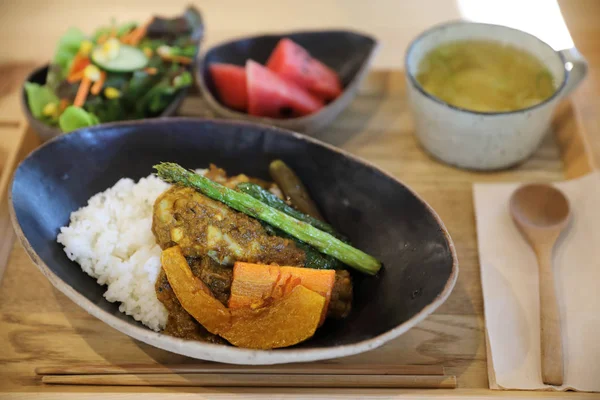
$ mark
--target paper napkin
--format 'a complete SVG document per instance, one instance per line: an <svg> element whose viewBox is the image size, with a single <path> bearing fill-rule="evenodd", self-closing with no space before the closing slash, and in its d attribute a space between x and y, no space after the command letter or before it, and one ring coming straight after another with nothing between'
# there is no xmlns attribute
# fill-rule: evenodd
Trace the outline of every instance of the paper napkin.
<svg viewBox="0 0 600 400"><path fill-rule="evenodd" d="M520 184L474 184L474 197L488 348L488 372L491 389L561 390L600 391L600 173L596 172L582 178L555 184L569 199L573 220L557 244L554 255L554 271L561 321L564 358L564 385L558 388L542 384L541 372L538 276L538 268L535 255L512 221L508 208L510 196Z"/></svg>

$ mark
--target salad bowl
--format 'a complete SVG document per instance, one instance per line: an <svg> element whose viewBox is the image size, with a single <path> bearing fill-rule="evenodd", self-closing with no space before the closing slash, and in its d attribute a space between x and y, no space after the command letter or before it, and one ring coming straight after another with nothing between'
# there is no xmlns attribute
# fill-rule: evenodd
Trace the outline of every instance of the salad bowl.
<svg viewBox="0 0 600 400"><path fill-rule="evenodd" d="M109 122L173 116L193 83L192 71L204 33L204 23L201 13L191 5L180 15L173 17L152 16L146 23L130 22L119 24L113 21L110 25L97 27L93 33L85 33L77 28L70 28L62 35L56 46L55 54L50 63L35 70L27 77L22 87L21 106L29 123L43 140L83 127Z"/></svg>
<svg viewBox="0 0 600 400"><path fill-rule="evenodd" d="M44 141L51 139L62 134L60 128L50 126L36 118L31 111L27 99L27 95L24 84L23 86L20 101L22 110L29 124L38 135ZM188 87L180 90L177 94L165 109L159 114L159 118L172 116L176 114L181 104L185 98L189 90ZM31 74L26 78L25 82L30 82L42 85L46 83L46 78L49 66L49 64L47 64L31 72Z"/></svg>

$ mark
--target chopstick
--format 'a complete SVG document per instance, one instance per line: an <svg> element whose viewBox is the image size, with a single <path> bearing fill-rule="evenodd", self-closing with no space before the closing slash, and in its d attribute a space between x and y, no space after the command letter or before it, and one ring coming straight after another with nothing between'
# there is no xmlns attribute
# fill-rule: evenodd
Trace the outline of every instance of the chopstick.
<svg viewBox="0 0 600 400"><path fill-rule="evenodd" d="M124 386L194 386L217 387L284 387L339 388L456 388L456 376L430 375L330 375L296 374L233 374L229 373L213 374L194 374L148 374L134 375L130 374L112 375L46 375L42 377L42 382L48 384L75 385Z"/></svg>
<svg viewBox="0 0 600 400"><path fill-rule="evenodd" d="M456 377L445 375L443 366L364 365L323 364L319 365L297 364L285 366L246 366L215 364L175 365L168 366L131 364L113 366L87 365L60 367L40 367L35 370L38 375L43 375L41 379L44 384L73 385L125 386L193 386L216 387L292 387L331 388L456 388Z"/></svg>
<svg viewBox="0 0 600 400"><path fill-rule="evenodd" d="M306 374L317 375L321 374L338 375L445 375L444 366L432 365L386 365L322 364L316 365L312 364L300 364L265 366L234 365L211 363L199 363L201 364L163 365L156 364L84 365L39 367L35 369L36 374L41 375L95 375L108 374L112 375L127 374L178 374L211 373L250 374L295 374L302 375Z"/></svg>

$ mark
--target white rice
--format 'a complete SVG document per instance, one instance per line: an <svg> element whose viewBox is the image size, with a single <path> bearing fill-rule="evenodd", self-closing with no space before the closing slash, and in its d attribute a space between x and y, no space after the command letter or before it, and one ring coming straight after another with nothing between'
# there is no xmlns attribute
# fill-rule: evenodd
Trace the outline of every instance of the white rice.
<svg viewBox="0 0 600 400"><path fill-rule="evenodd" d="M87 205L71 214L69 226L62 228L56 240L62 244L69 259L77 262L85 272L107 287L104 297L110 302L120 302L119 310L136 319L155 331L163 329L167 320L167 311L157 298L154 290L155 282L161 267L160 260L161 248L157 245L151 230L153 205L157 197L171 186L152 175L142 179L137 183L128 178L121 179L112 187L90 198Z"/></svg>

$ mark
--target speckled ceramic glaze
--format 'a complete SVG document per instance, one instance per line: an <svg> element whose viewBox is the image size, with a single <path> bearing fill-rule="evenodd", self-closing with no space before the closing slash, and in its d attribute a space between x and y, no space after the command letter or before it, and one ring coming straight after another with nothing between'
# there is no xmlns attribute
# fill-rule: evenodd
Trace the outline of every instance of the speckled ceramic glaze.
<svg viewBox="0 0 600 400"><path fill-rule="evenodd" d="M503 26L465 22L456 22L435 27L423 33L413 41L408 50L405 62L409 100L415 122L416 134L424 148L435 157L447 163L468 169L490 170L508 167L526 159L536 150L550 126L553 111L559 100L572 91L586 75L588 65L575 49L556 51L547 44L536 37L524 32ZM424 91L415 78L420 62L425 55L443 43L466 39L494 40L523 49L541 60L552 74L557 84L557 89L553 96L544 102L525 109L510 112L488 113L470 111L452 106Z"/></svg>

